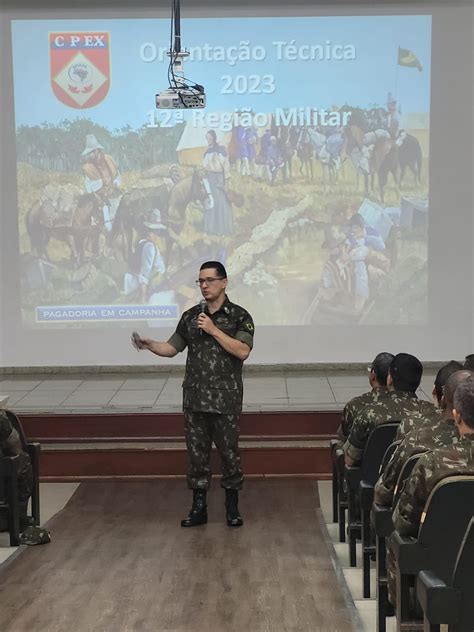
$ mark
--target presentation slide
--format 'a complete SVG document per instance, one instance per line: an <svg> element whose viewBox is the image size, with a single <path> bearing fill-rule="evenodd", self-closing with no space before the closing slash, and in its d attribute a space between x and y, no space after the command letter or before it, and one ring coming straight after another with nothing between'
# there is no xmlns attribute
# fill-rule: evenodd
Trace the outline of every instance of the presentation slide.
<svg viewBox="0 0 474 632"><path fill-rule="evenodd" d="M155 109L155 95L168 87L170 19L12 20L12 33L22 325L32 329L174 326L183 311L201 299L196 282L201 262L219 259L228 269L230 299L248 308L258 325L423 325L428 319L428 260L430 132L431 15L388 15L348 17L195 18L182 20L182 44L190 52L185 64L185 78L204 86L208 104L203 110Z"/></svg>

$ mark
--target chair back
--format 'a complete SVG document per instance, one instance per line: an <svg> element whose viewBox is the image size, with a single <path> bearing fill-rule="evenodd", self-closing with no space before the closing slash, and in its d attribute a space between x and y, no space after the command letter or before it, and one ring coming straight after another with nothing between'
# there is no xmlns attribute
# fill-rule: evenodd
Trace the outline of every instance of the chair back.
<svg viewBox="0 0 474 632"><path fill-rule="evenodd" d="M457 625L461 629L474 621L474 599L472 599L473 569L474 569L474 518L472 516L461 544L454 571L452 587L462 594Z"/></svg>
<svg viewBox="0 0 474 632"><path fill-rule="evenodd" d="M455 475L443 479L435 487L430 494L423 513L418 537L418 544L429 551L432 571L447 584L452 580L457 555L469 524L473 517L474 505L474 475ZM459 572L461 573L463 566L461 566Z"/></svg>
<svg viewBox="0 0 474 632"><path fill-rule="evenodd" d="M379 470L379 475L384 471L401 442L401 439L393 442L389 445L383 457Z"/></svg>
<svg viewBox="0 0 474 632"><path fill-rule="evenodd" d="M380 466L387 449L394 440L400 422L392 421L375 427L369 436L363 455L361 466L361 480L370 485L375 485L379 475Z"/></svg>
<svg viewBox="0 0 474 632"><path fill-rule="evenodd" d="M394 492L392 503L392 509L394 509L398 502L400 498L402 492L404 488L405 483L411 474L415 466L419 459L425 451L423 451L408 458L406 462L404 463L400 472Z"/></svg>

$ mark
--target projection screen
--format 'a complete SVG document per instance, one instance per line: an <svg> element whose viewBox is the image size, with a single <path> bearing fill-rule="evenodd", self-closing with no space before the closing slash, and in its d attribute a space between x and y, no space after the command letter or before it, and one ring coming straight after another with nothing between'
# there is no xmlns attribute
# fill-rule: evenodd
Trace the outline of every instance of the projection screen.
<svg viewBox="0 0 474 632"><path fill-rule="evenodd" d="M205 87L208 105L202 110L156 110L154 95L167 87L171 22L166 10L129 13L119 7L100 11L3 13L3 118L2 122L4 197L2 206L4 365L127 364L137 361L127 343L132 329L167 340L182 312L200 300L195 280L202 261L221 260L228 270L230 299L251 311L257 328L254 362L285 363L362 360L382 348L413 351L430 360L468 353L471 340L472 90L472 9L460 3L453 7L380 3L368 12L352 3L335 11L327 5L293 11L272 5L250 9L192 12L183 5L182 36L189 53L185 76ZM453 311L445 293L454 293L458 307ZM139 362L155 362L141 354Z"/></svg>

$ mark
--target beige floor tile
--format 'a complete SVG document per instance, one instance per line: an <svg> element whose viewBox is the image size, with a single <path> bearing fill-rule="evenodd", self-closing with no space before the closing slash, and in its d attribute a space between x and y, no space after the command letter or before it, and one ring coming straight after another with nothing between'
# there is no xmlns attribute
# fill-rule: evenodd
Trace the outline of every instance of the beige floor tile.
<svg viewBox="0 0 474 632"><path fill-rule="evenodd" d="M7 407L12 408L19 402L22 401L20 400L32 391L11 391L8 396L8 398Z"/></svg>
<svg viewBox="0 0 474 632"><path fill-rule="evenodd" d="M62 390L72 392L82 384L83 380L73 379L57 379L51 378L43 381L35 390L38 392L45 390L49 391L58 390Z"/></svg>
<svg viewBox="0 0 474 632"><path fill-rule="evenodd" d="M80 390L78 389L71 395L62 402L61 408L66 407L79 407L77 408L96 406L106 406L108 403L116 393L116 389L100 390Z"/></svg>
<svg viewBox="0 0 474 632"><path fill-rule="evenodd" d="M125 378L121 379L97 378L91 378L83 381L78 388L77 391L92 391L97 390L101 391L112 390L117 390L124 384Z"/></svg>
<svg viewBox="0 0 474 632"><path fill-rule="evenodd" d="M0 390L4 393L9 393L15 391L29 391L37 387L41 382L41 380L15 379L5 379L0 382Z"/></svg>
<svg viewBox="0 0 474 632"><path fill-rule="evenodd" d="M130 378L125 380L121 387L121 389L129 390L133 389L142 390L155 390L157 393L162 391L164 386L166 382L166 378Z"/></svg>
<svg viewBox="0 0 474 632"><path fill-rule="evenodd" d="M68 397L69 393L68 391L58 390L49 391L43 390L42 391L35 389L23 397L15 406L19 408L32 408L36 407L42 410L50 410L57 406L60 406L64 400Z"/></svg>
<svg viewBox="0 0 474 632"><path fill-rule="evenodd" d="M117 407L123 406L128 407L133 406L152 407L158 397L157 393L153 390L127 390L121 389L111 398L107 405Z"/></svg>

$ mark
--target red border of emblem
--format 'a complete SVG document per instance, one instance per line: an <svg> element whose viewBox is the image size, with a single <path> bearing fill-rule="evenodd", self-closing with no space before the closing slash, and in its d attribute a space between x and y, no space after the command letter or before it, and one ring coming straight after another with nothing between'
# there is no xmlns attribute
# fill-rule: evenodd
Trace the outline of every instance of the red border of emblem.
<svg viewBox="0 0 474 632"><path fill-rule="evenodd" d="M86 32L50 32L48 38L50 57L50 77L52 90L59 101L72 108L83 109L94 107L103 101L109 92L111 80L110 63L110 36L109 32L90 31ZM96 76L100 76L101 80L100 85L94 88L94 81L77 86L61 80L62 74L78 55L94 67ZM90 97L86 98L88 92L92 93Z"/></svg>

